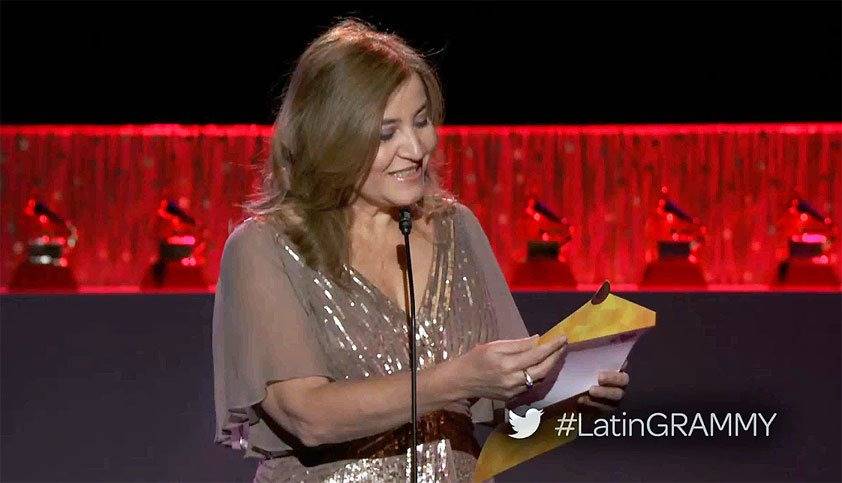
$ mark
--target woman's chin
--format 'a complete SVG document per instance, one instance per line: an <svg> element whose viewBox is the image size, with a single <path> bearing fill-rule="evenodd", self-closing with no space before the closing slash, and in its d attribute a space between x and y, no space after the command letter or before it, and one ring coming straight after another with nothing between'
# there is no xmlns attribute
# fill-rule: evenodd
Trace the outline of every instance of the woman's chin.
<svg viewBox="0 0 842 483"><path fill-rule="evenodd" d="M420 201L423 195L423 190L419 185L419 188L410 190L408 189L393 193L389 198L389 201L395 206L401 207L404 206L408 206Z"/></svg>

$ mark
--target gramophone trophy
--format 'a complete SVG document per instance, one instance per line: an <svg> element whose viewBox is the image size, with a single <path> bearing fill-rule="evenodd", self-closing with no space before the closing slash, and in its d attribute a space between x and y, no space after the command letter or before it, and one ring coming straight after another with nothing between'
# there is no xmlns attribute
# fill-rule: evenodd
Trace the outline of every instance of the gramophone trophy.
<svg viewBox="0 0 842 483"><path fill-rule="evenodd" d="M158 243L158 255L153 261L141 282L141 289L147 290L185 288L194 289L206 289L208 285L203 269L205 264L204 253L205 243L200 238L195 219L187 211L187 200L182 198L181 200L167 199L162 200L156 214L154 225L155 236Z"/></svg>
<svg viewBox="0 0 842 483"><path fill-rule="evenodd" d="M840 282L836 269L837 259L832 250L832 245L836 238L838 229L829 217L822 213L806 200L796 194L790 201L790 205L782 220L783 230L787 237L787 258L779 263L776 284L795 286L839 286Z"/></svg>
<svg viewBox="0 0 842 483"><path fill-rule="evenodd" d="M667 190L664 186L661 190L661 196L655 216L650 222L654 229L650 231L650 235L655 237L657 249L657 257L647 263L641 286L705 286L706 282L696 253L703 243L706 229L697 218L690 215L668 196Z"/></svg>
<svg viewBox="0 0 842 483"><path fill-rule="evenodd" d="M566 219L560 217L535 198L530 198L524 212L526 217L527 235L527 254L525 260L519 261L514 268L512 280L512 286L576 287L576 281L562 251L562 247L572 239L572 228Z"/></svg>
<svg viewBox="0 0 842 483"><path fill-rule="evenodd" d="M26 255L13 272L8 289L15 291L62 291L67 290L74 291L78 289L78 284L67 256L76 245L78 238L77 229L72 223L58 214L43 201L33 198L28 200L21 225L26 241Z"/></svg>

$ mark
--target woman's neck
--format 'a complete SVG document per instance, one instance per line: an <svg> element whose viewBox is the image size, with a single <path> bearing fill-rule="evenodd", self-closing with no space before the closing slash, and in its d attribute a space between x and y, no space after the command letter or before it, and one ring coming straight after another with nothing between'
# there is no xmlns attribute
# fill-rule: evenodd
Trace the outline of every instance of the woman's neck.
<svg viewBox="0 0 842 483"><path fill-rule="evenodd" d="M383 208L368 203L358 198L358 201L351 205L351 224L349 232L353 239L376 240L388 240L394 238L396 234L399 234L398 225L399 208Z"/></svg>

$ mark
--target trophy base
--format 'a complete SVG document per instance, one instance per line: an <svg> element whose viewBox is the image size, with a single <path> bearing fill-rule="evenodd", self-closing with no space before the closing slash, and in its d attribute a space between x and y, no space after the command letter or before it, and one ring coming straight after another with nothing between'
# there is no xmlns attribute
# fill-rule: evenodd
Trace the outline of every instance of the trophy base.
<svg viewBox="0 0 842 483"><path fill-rule="evenodd" d="M674 259L660 259L650 263L646 266L641 284L642 287L669 286L684 286L703 287L707 284L700 266L698 264L690 262L687 258L678 258Z"/></svg>
<svg viewBox="0 0 842 483"><path fill-rule="evenodd" d="M78 284L73 271L70 267L54 264L32 263L27 259L17 266L11 277L8 290L18 292L61 291L74 291L78 290Z"/></svg>
<svg viewBox="0 0 842 483"><path fill-rule="evenodd" d="M576 282L568 263L563 261L548 259L539 259L537 260L528 260L516 264L512 277L511 284L514 286L527 286L556 287L562 288L569 287L576 288Z"/></svg>
<svg viewBox="0 0 842 483"><path fill-rule="evenodd" d="M803 260L795 258L790 258L780 263L775 284L782 286L833 286L838 287L842 283L836 271L837 266L834 264L817 264L807 260Z"/></svg>
<svg viewBox="0 0 842 483"><path fill-rule="evenodd" d="M150 266L140 283L140 289L145 290L186 289L205 289L209 287L203 271L203 266L199 265L191 266L185 266L179 261L163 261L159 260Z"/></svg>

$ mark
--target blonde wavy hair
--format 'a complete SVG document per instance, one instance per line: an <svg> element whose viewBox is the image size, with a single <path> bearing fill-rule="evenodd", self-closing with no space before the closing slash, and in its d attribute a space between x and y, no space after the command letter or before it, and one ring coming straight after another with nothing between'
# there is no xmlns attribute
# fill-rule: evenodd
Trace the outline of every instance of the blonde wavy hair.
<svg viewBox="0 0 842 483"><path fill-rule="evenodd" d="M320 271L341 285L349 286L342 265L349 265L350 253L349 230L351 219L350 205L354 202L378 152L381 125L388 98L400 84L417 72L425 87L430 118L434 126L441 125L443 118L443 101L440 85L434 70L421 55L396 35L379 32L358 20L345 19L314 40L302 54L284 91L281 106L274 124L270 153L263 168L262 185L245 207L248 212L277 222L290 240L295 244L309 266ZM424 218L453 209L453 196L440 188L437 167L431 161L424 196L412 209Z"/></svg>

